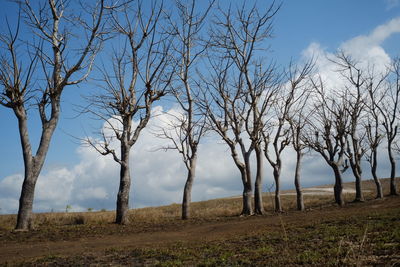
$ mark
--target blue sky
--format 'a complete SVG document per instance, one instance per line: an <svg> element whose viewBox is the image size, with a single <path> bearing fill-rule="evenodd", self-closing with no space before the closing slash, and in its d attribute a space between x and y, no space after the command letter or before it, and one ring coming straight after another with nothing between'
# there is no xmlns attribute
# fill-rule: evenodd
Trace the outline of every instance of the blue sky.
<svg viewBox="0 0 400 267"><path fill-rule="evenodd" d="M331 53L357 36L369 36L376 27L387 24L392 20L400 17L400 0L336 0L332 1L312 0L285 0L275 19L274 28L274 37L270 42L272 51L271 55L279 64L284 65L292 58L296 60L300 59L311 44L317 44L318 52ZM53 139L43 171L44 179L52 179L55 185L58 174L65 183L73 189L63 203L56 203L53 208L58 211L67 204L81 208L113 208L118 176L118 166L113 163L111 158L100 159L93 153L82 148L72 136L83 137L101 124L89 120L84 116L78 117L73 105L80 102L80 95L90 91L92 85L84 84L78 88L68 88L64 94L61 119ZM0 211L15 211L14 205L7 202L19 198L18 186L11 181L20 181L23 167L16 120L11 110L0 106L0 145L2 152L0 167ZM139 185L155 186L141 181L139 176L148 175L149 171L145 169L146 163L136 159L134 154L133 165L139 169L133 173L134 200L133 206L157 205L180 201L180 194L182 178L176 178L179 182L172 182L175 176L184 172L178 157L171 156L171 161L167 161L165 166L171 168L162 172L163 178L158 183L165 187L158 197L148 200L140 191ZM198 189L195 189L194 198L198 200L238 193L241 189L240 180L237 172L231 163L229 156L223 160L231 170L219 170L217 165L213 167L216 175L220 172L222 182L216 182L205 174L199 178ZM396 30L378 44L389 56L399 55L400 29ZM16 5L5 0L1 0L0 20L1 30L5 30L4 22L6 16L14 22L17 12ZM303 181L307 184L318 183L332 183L329 179L330 169L313 168L311 164L304 173L314 173L317 178ZM52 187L42 187L37 207L42 211L52 200L51 196L46 196L46 191L51 191ZM89 170L83 171L86 160L94 168L100 168L95 164L102 164L109 177L104 177L104 172L91 177ZM203 148L209 155L222 153L227 149L220 144ZM160 141L154 141L148 133L143 139L149 143L138 144L138 150L148 151L149 144L154 145ZM39 126L34 122L30 124L33 144L37 143ZM148 153L147 157L165 159L165 154L152 154ZM262 8L271 2L259 0L257 4ZM271 173L266 170L266 183L270 183ZM220 6L227 6L230 1L222 0ZM7 197L2 199L2 194L8 188ZM293 183L287 177L286 188ZM156 177L162 175L152 170L152 175ZM84 194L92 194L94 198L85 198ZM214 183L218 186L206 187ZM230 185L224 188L223 183ZM79 182L80 177L86 177ZM166 7L170 2L166 0ZM87 160L91 156L93 161ZM96 186L97 177L99 186ZM76 191L79 186L81 191ZM69 173L72 169L74 174Z"/></svg>

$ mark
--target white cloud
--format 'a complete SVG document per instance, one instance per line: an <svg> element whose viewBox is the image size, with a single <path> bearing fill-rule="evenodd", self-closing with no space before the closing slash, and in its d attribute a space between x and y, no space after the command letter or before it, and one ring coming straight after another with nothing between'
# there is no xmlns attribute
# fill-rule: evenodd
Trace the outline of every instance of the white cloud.
<svg viewBox="0 0 400 267"><path fill-rule="evenodd" d="M379 72L383 72L390 63L391 59L390 55L387 54L382 45L392 35L400 33L400 17L393 19L386 23L375 28L370 34L357 36L342 43L338 48L338 49L343 51L357 61L364 67L373 66L375 71ZM327 81L330 85L334 85L338 83L342 83L343 81L338 73L334 71L337 67L328 59L333 59L335 51L328 51L319 44L320 43L312 43L303 51L302 55L305 59L314 58L320 73Z"/></svg>

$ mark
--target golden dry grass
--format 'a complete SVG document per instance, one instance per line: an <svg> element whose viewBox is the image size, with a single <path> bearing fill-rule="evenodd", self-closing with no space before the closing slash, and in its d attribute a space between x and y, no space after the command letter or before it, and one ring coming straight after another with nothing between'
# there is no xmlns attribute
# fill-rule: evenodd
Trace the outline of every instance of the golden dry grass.
<svg viewBox="0 0 400 267"><path fill-rule="evenodd" d="M91 225L100 225L113 223L115 216L115 211L93 211L91 212L75 212L53 213L38 213L34 214L34 226L39 228L51 225L55 226L80 224ZM242 207L242 200L240 196L224 198L198 202L193 202L191 206L191 218L198 220L216 219L219 217L230 217L239 215ZM172 204L165 206L135 209L129 210L130 221L135 223L158 224L179 220L181 215L181 204ZM325 207L334 204L333 194L319 195L314 195L304 194L304 200L306 209L312 209ZM296 210L296 197L293 190L287 190L282 192L281 197L284 211ZM0 230L12 230L16 222L16 215L0 215ZM365 180L363 184L364 195L367 200L375 198L375 183L371 180ZM266 212L273 213L274 196L274 192L264 193L263 201ZM385 195L389 193L389 179L381 179ZM354 193L345 193L344 197L347 202L351 202L354 198ZM346 183L344 187L346 189L354 188L354 183ZM330 185L319 186L319 188L333 187ZM399 182L398 187L400 188Z"/></svg>

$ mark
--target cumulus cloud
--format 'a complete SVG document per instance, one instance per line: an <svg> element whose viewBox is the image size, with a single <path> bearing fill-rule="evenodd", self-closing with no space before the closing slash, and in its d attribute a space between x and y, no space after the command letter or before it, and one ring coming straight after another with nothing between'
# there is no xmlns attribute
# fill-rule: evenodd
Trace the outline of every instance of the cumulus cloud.
<svg viewBox="0 0 400 267"><path fill-rule="evenodd" d="M342 43L338 48L338 49L349 55L363 66L365 67L372 66L377 73L384 71L391 61L391 57L386 52L382 45L392 35L400 33L400 17L397 17L380 26L376 27L370 34L357 36ZM318 43L312 43L302 52L302 56L306 59L315 58L317 67L321 75L329 81L332 85L338 82L342 82L342 80L337 72L335 72L335 64L328 59L333 59L335 51L328 51Z"/></svg>

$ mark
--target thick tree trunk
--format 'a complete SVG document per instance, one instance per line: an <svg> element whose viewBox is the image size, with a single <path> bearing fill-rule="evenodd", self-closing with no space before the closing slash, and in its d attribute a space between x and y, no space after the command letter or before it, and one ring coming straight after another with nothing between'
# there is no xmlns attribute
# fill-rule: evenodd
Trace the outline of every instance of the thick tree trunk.
<svg viewBox="0 0 400 267"><path fill-rule="evenodd" d="M263 156L262 149L258 146L255 147L256 157L256 161L257 167L256 165L257 170L256 172L255 187L254 204L255 214L259 214L260 215L264 213L264 210L262 198L262 186L263 166Z"/></svg>
<svg viewBox="0 0 400 267"><path fill-rule="evenodd" d="M251 186L245 185L244 184L243 195L243 206L242 210L241 215L248 216L253 215L252 200L252 190Z"/></svg>
<svg viewBox="0 0 400 267"><path fill-rule="evenodd" d="M119 224L127 224L129 221L128 215L129 207L129 198L131 179L130 175L129 160L129 155L130 149L127 145L121 144L121 160L120 179L120 183L117 198L116 223Z"/></svg>
<svg viewBox="0 0 400 267"><path fill-rule="evenodd" d="M355 202L363 202L364 200L363 192L362 191L362 187L361 168L357 167L359 166L352 165L352 168L355 179L355 183L356 195L354 201Z"/></svg>
<svg viewBox="0 0 400 267"><path fill-rule="evenodd" d="M335 202L340 206L344 206L343 192L343 188L341 172L339 168L339 166L335 165L332 166L334 172L335 178L334 192Z"/></svg>
<svg viewBox="0 0 400 267"><path fill-rule="evenodd" d="M373 177L376 187L376 199L381 199L383 198L383 194L381 182L380 181L376 174L376 171L375 171L372 173Z"/></svg>
<svg viewBox="0 0 400 267"><path fill-rule="evenodd" d="M296 190L297 208L297 210L302 211L305 209L304 204L303 196L300 181L300 171L302 155L300 151L297 151L296 164L295 171L295 175L294 182Z"/></svg>
<svg viewBox="0 0 400 267"><path fill-rule="evenodd" d="M383 192L381 183L378 177L376 172L377 170L377 154L376 150L373 152L371 166L371 171L376 187L376 198L378 199L382 199L383 197Z"/></svg>
<svg viewBox="0 0 400 267"><path fill-rule="evenodd" d="M398 195L395 178L396 174L396 162L393 155L391 147L391 143L389 143L388 146L388 153L391 166L390 183L390 195Z"/></svg>
<svg viewBox="0 0 400 267"><path fill-rule="evenodd" d="M252 196L252 183L251 179L250 158L250 153L245 153L244 157L244 161L245 163L244 168L240 168L243 184L244 189L243 190L243 208L241 214L242 215L252 215L254 214L253 210L252 201L253 201Z"/></svg>
<svg viewBox="0 0 400 267"><path fill-rule="evenodd" d="M190 161L190 168L188 171L187 179L185 185L183 194L182 211L182 219L185 220L189 218L190 216L190 209L191 197L192 187L195 177L196 162L196 158L195 158Z"/></svg>
<svg viewBox="0 0 400 267"><path fill-rule="evenodd" d="M281 203L280 192L280 168L279 166L275 166L273 172L275 183L275 212L281 212L283 211Z"/></svg>
<svg viewBox="0 0 400 267"><path fill-rule="evenodd" d="M18 119L18 124L21 144L23 155L25 172L24 173L24 178L19 201L19 207L16 226L16 229L27 230L31 223L31 218L33 206L35 187L46 157L52 136L56 127L58 120L58 114L59 107L55 104L53 110L52 119L43 125L41 138L37 152L35 157L32 156L32 150L29 138L27 122L27 116L24 109L21 108L14 111Z"/></svg>
<svg viewBox="0 0 400 267"><path fill-rule="evenodd" d="M25 230L29 229L31 221L32 210L33 206L34 194L35 186L37 181L38 175L34 174L33 171L26 168L25 174L25 178L23 183L20 197L19 202L19 207L17 220L16 229L21 229Z"/></svg>

